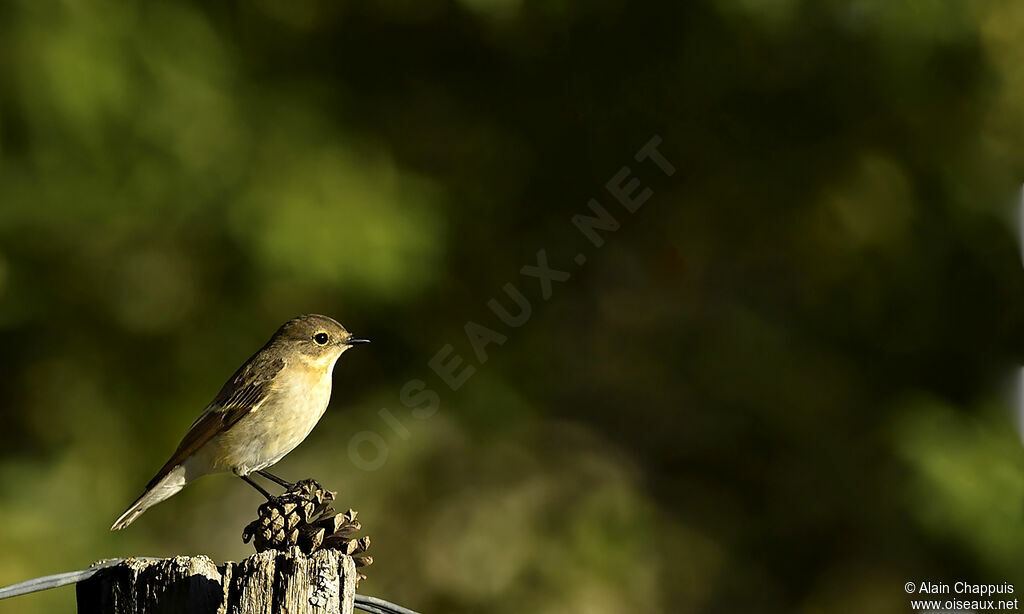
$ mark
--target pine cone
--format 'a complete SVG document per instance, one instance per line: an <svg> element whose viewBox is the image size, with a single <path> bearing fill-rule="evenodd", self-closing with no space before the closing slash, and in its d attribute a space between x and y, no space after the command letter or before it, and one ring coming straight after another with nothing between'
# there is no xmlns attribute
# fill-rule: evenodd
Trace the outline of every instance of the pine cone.
<svg viewBox="0 0 1024 614"><path fill-rule="evenodd" d="M372 565L373 558L364 554L370 545L370 537L364 536L359 538L351 537L362 528L355 510L338 513L330 505L337 493L325 489L313 479L297 482L294 487L280 496L272 498L259 506L257 519L247 525L243 531L242 537L244 544L252 540L257 553L272 549L284 551L295 545L308 555L319 549L333 548L353 557L358 568ZM365 575L360 574L360 579L365 579Z"/></svg>

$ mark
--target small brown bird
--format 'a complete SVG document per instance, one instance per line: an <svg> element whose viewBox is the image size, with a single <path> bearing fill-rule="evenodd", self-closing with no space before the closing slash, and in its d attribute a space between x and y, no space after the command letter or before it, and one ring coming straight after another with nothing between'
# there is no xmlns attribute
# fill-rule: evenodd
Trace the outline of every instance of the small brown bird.
<svg viewBox="0 0 1024 614"><path fill-rule="evenodd" d="M338 321L324 315L303 315L288 322L228 380L214 399L194 422L174 453L147 486L144 493L115 521L110 530L122 530L152 506L168 498L201 475L231 471L269 498L270 494L249 478L249 474L255 472L286 487L291 487L290 483L263 470L277 462L304 440L325 412L330 400L334 365L342 353L354 345L369 341L353 337Z"/></svg>

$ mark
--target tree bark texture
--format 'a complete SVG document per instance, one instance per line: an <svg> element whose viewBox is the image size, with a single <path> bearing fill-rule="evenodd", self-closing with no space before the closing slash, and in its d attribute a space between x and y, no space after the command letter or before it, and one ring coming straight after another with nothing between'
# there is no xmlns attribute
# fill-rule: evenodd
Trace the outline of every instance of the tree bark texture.
<svg viewBox="0 0 1024 614"><path fill-rule="evenodd" d="M295 547L286 552L268 551L253 555L238 563L230 562L218 566L205 556L158 559L132 558L100 572L76 587L79 614L255 614L353 614L357 574L353 559L332 549L319 550L308 557Z"/></svg>

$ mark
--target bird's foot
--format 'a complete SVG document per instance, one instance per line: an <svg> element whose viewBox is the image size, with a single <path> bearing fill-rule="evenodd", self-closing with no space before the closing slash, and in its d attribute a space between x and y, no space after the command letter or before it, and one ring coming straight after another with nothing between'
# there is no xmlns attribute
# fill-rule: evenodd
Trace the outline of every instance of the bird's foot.
<svg viewBox="0 0 1024 614"><path fill-rule="evenodd" d="M279 496L272 496L258 508L258 518L245 527L242 537L244 543L252 541L257 552L273 549L283 552L296 545L307 555L324 548L332 548L353 557L358 567L369 566L373 558L364 554L370 545L370 538L366 536L357 538L352 535L361 530L361 524L357 519L357 511L350 509L344 512L336 512L331 505L336 497L336 493L322 487L316 480L306 479L295 483L291 489Z"/></svg>
<svg viewBox="0 0 1024 614"><path fill-rule="evenodd" d="M268 479L285 488L286 491L289 491L295 487L297 483L293 483L283 479L265 470L257 470L256 473Z"/></svg>
<svg viewBox="0 0 1024 614"><path fill-rule="evenodd" d="M322 500L333 501L337 493L326 489L317 480L308 478L294 483L287 487L285 494L295 494L311 500L317 500L318 504Z"/></svg>

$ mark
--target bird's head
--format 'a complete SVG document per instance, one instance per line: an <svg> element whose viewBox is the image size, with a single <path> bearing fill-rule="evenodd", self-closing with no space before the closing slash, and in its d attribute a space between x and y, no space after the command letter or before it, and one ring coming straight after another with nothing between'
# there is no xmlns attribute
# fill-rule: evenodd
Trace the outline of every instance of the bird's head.
<svg viewBox="0 0 1024 614"><path fill-rule="evenodd" d="M342 353L354 345L370 342L369 340L355 337L350 333L337 321L327 316L314 314L300 316L287 322L276 332L272 341L287 346L314 361L327 360L335 360Z"/></svg>

